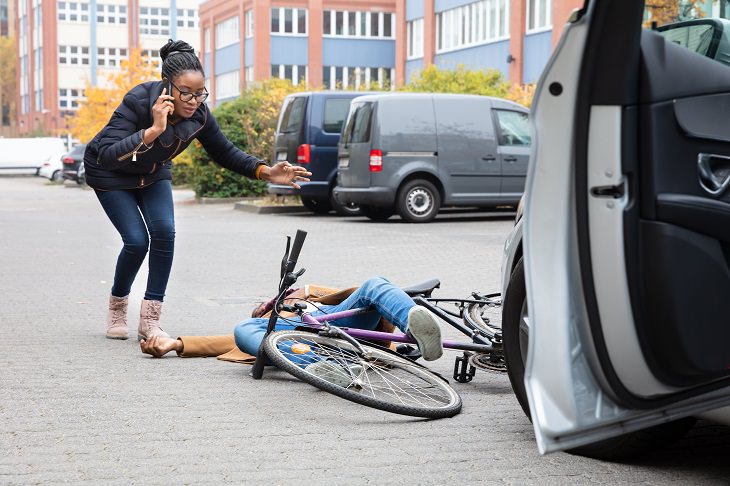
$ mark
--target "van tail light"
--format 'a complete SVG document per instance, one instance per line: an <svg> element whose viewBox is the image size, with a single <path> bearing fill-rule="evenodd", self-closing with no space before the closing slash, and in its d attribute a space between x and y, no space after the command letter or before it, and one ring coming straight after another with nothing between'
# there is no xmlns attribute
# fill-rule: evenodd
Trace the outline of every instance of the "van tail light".
<svg viewBox="0 0 730 486"><path fill-rule="evenodd" d="M369 168L370 172L382 172L382 150L378 149L374 149L370 151L369 162Z"/></svg>
<svg viewBox="0 0 730 486"><path fill-rule="evenodd" d="M310 144L303 144L298 146L297 153L297 162L300 164L310 164Z"/></svg>
<svg viewBox="0 0 730 486"><path fill-rule="evenodd" d="M74 162L73 158L69 157L63 157L62 162L65 164L73 164Z"/></svg>

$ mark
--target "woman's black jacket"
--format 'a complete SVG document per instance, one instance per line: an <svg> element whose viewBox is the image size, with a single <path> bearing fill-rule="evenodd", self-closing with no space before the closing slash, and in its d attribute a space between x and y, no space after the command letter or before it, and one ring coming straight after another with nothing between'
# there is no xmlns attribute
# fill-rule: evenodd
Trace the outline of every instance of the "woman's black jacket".
<svg viewBox="0 0 730 486"><path fill-rule="evenodd" d="M87 182L93 189L106 190L141 188L163 179L171 180L171 160L182 151L196 138L215 162L228 169L251 178L255 177L256 168L264 162L236 148L223 134L206 104L200 104L192 117L179 121L174 124L168 122L166 130L148 147L142 141L143 131L153 125L152 107L162 92L163 81L151 81L136 86L127 93L107 124L86 147L84 161Z"/></svg>

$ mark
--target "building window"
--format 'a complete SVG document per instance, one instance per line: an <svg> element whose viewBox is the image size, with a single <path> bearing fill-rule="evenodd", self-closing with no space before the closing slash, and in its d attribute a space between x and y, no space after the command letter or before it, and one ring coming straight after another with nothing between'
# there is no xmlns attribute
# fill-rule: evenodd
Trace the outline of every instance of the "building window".
<svg viewBox="0 0 730 486"><path fill-rule="evenodd" d="M216 44L215 48L218 49L239 42L240 37L239 32L239 18L237 17L232 17L220 23L216 24Z"/></svg>
<svg viewBox="0 0 730 486"><path fill-rule="evenodd" d="M89 47L85 46L76 46L58 45L58 63L62 65L89 65Z"/></svg>
<svg viewBox="0 0 730 486"><path fill-rule="evenodd" d="M211 51L211 33L210 28L206 28L205 30L204 28L204 52L208 55Z"/></svg>
<svg viewBox="0 0 730 486"><path fill-rule="evenodd" d="M303 35L307 34L307 10L295 8L279 8L275 7L271 9L271 34L299 34Z"/></svg>
<svg viewBox="0 0 730 486"><path fill-rule="evenodd" d="M477 2L441 12L436 15L436 37L437 41L436 52L443 52L509 38L509 0L484 0Z"/></svg>
<svg viewBox="0 0 730 486"><path fill-rule="evenodd" d="M323 35L341 37L380 38L394 38L395 26L395 15L387 12L370 12L325 10L323 14Z"/></svg>
<svg viewBox="0 0 730 486"><path fill-rule="evenodd" d="M245 13L245 38L252 38L253 36L254 29L253 14L253 10L247 10Z"/></svg>
<svg viewBox="0 0 730 486"><path fill-rule="evenodd" d="M120 67L121 61L127 57L127 48L109 48L99 47L97 50L97 62L100 67L115 68Z"/></svg>
<svg viewBox="0 0 730 486"><path fill-rule="evenodd" d="M82 90L78 89L72 89L61 88L59 91L59 108L66 110L74 110L78 108L78 104L81 99L83 99L83 94Z"/></svg>
<svg viewBox="0 0 730 486"><path fill-rule="evenodd" d="M527 22L526 29L527 31L544 30L551 27L551 4L550 0L527 0Z"/></svg>
<svg viewBox="0 0 730 486"><path fill-rule="evenodd" d="M140 25L140 34L146 35L170 36L170 15L169 8L151 7L140 7L139 23Z"/></svg>
<svg viewBox="0 0 730 486"><path fill-rule="evenodd" d="M183 28L198 29L198 17L196 11L193 9L177 9L177 18L176 22L178 27Z"/></svg>
<svg viewBox="0 0 730 486"><path fill-rule="evenodd" d="M245 75L246 85L247 87L251 85L254 81L254 70L253 66L247 66L245 69Z"/></svg>
<svg viewBox="0 0 730 486"><path fill-rule="evenodd" d="M218 101L229 98L238 97L240 94L240 80L239 71L236 70L216 76L215 80L216 86L216 101Z"/></svg>
<svg viewBox="0 0 730 486"><path fill-rule="evenodd" d="M305 65L287 65L271 64L271 77L274 78L285 79L291 81L295 86L301 83L306 84L308 77L308 67Z"/></svg>
<svg viewBox="0 0 730 486"><path fill-rule="evenodd" d="M326 66L323 66L323 84L326 89L358 89L362 88L369 89L376 87L380 89L391 89L394 87L391 82L394 78L395 72L393 68L375 67Z"/></svg>
<svg viewBox="0 0 730 486"><path fill-rule="evenodd" d="M424 19L420 18L407 23L407 59L414 59L424 57L424 40L423 36L424 32Z"/></svg>
<svg viewBox="0 0 730 486"><path fill-rule="evenodd" d="M127 24L127 9L126 5L104 4L97 4L96 9L96 14L97 22L111 24Z"/></svg>
<svg viewBox="0 0 730 486"><path fill-rule="evenodd" d="M59 1L57 4L57 17L58 21L69 22L83 22L85 23L89 21L89 7L88 3L80 2L75 2Z"/></svg>
<svg viewBox="0 0 730 486"><path fill-rule="evenodd" d="M141 51L142 56L146 57L147 61L148 64L155 65L159 65L160 61L159 56L159 50L154 50L146 49Z"/></svg>

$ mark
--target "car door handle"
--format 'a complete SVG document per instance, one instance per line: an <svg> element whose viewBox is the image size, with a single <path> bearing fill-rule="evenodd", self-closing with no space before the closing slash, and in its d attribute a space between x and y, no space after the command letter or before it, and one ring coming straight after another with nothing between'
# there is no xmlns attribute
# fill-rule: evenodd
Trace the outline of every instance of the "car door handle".
<svg viewBox="0 0 730 486"><path fill-rule="evenodd" d="M701 153L698 156L698 173L700 185L706 192L713 196L719 196L727 189L730 184L730 157L722 155Z"/></svg>
<svg viewBox="0 0 730 486"><path fill-rule="evenodd" d="M513 163L517 161L517 157L511 156L509 157L505 157L502 159L506 162L508 162Z"/></svg>
<svg viewBox="0 0 730 486"><path fill-rule="evenodd" d="M482 157L482 160L487 161L495 161L496 159L496 157L495 156L490 154L491 155L489 155Z"/></svg>

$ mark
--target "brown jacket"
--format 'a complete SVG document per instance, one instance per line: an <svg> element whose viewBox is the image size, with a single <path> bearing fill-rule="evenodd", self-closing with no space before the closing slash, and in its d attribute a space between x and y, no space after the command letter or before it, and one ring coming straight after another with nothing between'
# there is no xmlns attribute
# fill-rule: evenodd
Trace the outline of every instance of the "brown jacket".
<svg viewBox="0 0 730 486"><path fill-rule="evenodd" d="M235 344L233 334L224 336L181 336L177 338L183 342L183 350L178 356L185 357L216 357L221 360L247 364L255 362L256 357L240 350ZM288 296L287 301L294 302L303 299L308 301L326 305L335 305L340 303L355 291L357 287L342 290L318 285L307 285ZM378 329L389 333L394 330L394 326L387 321L382 320ZM289 317L295 315L283 311L282 316ZM269 317L271 312L267 312L260 317Z"/></svg>

